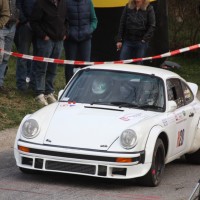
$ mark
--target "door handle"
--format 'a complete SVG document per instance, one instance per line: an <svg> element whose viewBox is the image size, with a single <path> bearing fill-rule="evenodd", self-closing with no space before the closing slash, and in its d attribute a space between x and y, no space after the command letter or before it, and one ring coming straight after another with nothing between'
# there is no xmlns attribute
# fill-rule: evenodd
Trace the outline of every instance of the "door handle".
<svg viewBox="0 0 200 200"><path fill-rule="evenodd" d="M189 116L189 117L193 117L194 115L194 113L190 113Z"/></svg>

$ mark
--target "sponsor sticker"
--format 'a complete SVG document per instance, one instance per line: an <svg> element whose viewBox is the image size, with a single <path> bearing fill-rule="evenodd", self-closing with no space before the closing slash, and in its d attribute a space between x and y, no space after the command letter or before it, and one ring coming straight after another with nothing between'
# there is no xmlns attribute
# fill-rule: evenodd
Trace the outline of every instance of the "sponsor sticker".
<svg viewBox="0 0 200 200"><path fill-rule="evenodd" d="M167 119L163 119L162 121L164 126L168 126L168 120Z"/></svg>
<svg viewBox="0 0 200 200"><path fill-rule="evenodd" d="M135 114L130 114L124 115L123 117L119 118L124 121L130 121L131 120L142 116L142 113L139 113Z"/></svg>
<svg viewBox="0 0 200 200"><path fill-rule="evenodd" d="M183 130L185 129L181 130L178 132L177 143L177 147L179 147L183 145L184 141L185 130Z"/></svg>
<svg viewBox="0 0 200 200"><path fill-rule="evenodd" d="M186 112L184 111L179 113L174 113L176 121L176 123L179 123L186 120L185 115L186 117Z"/></svg>
<svg viewBox="0 0 200 200"><path fill-rule="evenodd" d="M63 102L65 103L61 103L60 106L61 107L72 107L76 106L76 102Z"/></svg>

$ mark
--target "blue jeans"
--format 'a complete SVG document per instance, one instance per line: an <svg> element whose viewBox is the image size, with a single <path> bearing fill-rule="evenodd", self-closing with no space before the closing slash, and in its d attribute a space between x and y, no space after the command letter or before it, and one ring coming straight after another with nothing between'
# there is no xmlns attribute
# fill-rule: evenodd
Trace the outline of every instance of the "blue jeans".
<svg viewBox="0 0 200 200"><path fill-rule="evenodd" d="M17 59L16 70L16 84L18 89L21 90L26 90L27 86L26 85L26 77L29 76L31 80L31 81L29 84L32 89L35 87L35 79L34 62L30 60L21 58L19 58ZM16 44L19 53L30 55L30 54L31 44L33 48L33 55L37 54L36 53L36 41L35 36L34 36L29 24L22 24L24 25L20 25L17 29L16 39L17 45Z"/></svg>
<svg viewBox="0 0 200 200"><path fill-rule="evenodd" d="M34 62L35 71L36 91L36 95L45 94L49 94L54 92L54 88L53 84L56 74L56 72L57 64L53 63L41 62ZM37 52L37 56L52 58L60 58L62 50L63 45L63 41L55 41L57 42L50 40L46 41L38 38L36 40Z"/></svg>
<svg viewBox="0 0 200 200"><path fill-rule="evenodd" d="M1 29L0 30L0 48L10 52L11 51L14 38L16 27L16 26L14 23L12 26L8 28L9 27L4 27ZM5 74L6 68L8 64L8 61L10 56L6 54L0 53L0 86L3 86Z"/></svg>
<svg viewBox="0 0 200 200"><path fill-rule="evenodd" d="M91 51L91 39L87 39L89 40L79 42L70 40L67 40L64 42L65 56L67 60L71 60L86 61L90 61ZM66 85L73 75L74 66L75 67L80 67L80 64L79 66L69 65L65 65L65 73Z"/></svg>
<svg viewBox="0 0 200 200"><path fill-rule="evenodd" d="M120 55L120 60L125 60L135 58L142 58L144 57L148 47L148 42L142 43L144 42L138 41L133 41L135 42L128 41L124 41L122 47ZM138 62L135 62L135 64L142 64L142 61Z"/></svg>

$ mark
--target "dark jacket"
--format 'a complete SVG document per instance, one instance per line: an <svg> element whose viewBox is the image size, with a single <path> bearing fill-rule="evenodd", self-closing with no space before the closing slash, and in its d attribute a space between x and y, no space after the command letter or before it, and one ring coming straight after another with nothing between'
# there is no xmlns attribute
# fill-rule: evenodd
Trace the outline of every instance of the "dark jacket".
<svg viewBox="0 0 200 200"><path fill-rule="evenodd" d="M57 7L52 0L37 0L34 6L32 14L30 20L30 24L33 30L37 37L44 39L46 35L47 36L51 39L55 41L58 41L63 40L64 36L67 35L67 31L66 27L67 27L66 9L66 5L65 0L60 0Z"/></svg>
<svg viewBox="0 0 200 200"><path fill-rule="evenodd" d="M16 5L19 10L19 21L21 24L26 23L30 21L30 17L32 13L33 8L36 1L37 0L16 0Z"/></svg>
<svg viewBox="0 0 200 200"><path fill-rule="evenodd" d="M66 0L67 4L67 10L69 22L69 39L72 40L79 41L83 41L91 38L92 36L93 31L96 29L97 25L97 19L93 5L91 1L92 0Z"/></svg>
<svg viewBox="0 0 200 200"><path fill-rule="evenodd" d="M123 11L120 22L119 30L118 35L118 41L128 40L129 41L142 41L140 40L149 41L152 37L155 29L156 23L154 10L152 6L150 4L146 9L146 10L141 9L137 10L135 8L133 9L128 8L127 4Z"/></svg>

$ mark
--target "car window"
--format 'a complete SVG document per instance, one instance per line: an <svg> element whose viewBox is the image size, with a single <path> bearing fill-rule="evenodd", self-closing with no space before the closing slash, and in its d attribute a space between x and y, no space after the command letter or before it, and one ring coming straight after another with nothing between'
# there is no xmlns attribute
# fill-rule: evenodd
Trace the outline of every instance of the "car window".
<svg viewBox="0 0 200 200"><path fill-rule="evenodd" d="M184 103L184 99L181 83L179 79L170 79L168 80L167 81L167 86L168 100L174 100L177 104L178 109L179 107L184 106L185 102Z"/></svg>
<svg viewBox="0 0 200 200"><path fill-rule="evenodd" d="M69 85L64 94L61 100L74 101L78 103L86 103L91 104L95 103L102 104L116 105L117 103L122 105L129 104L135 105L139 107L147 105L155 110L159 108L163 111L165 106L164 89L164 85L162 79L153 75L140 74L131 72L116 71L87 69L85 70L80 70L76 75Z"/></svg>
<svg viewBox="0 0 200 200"><path fill-rule="evenodd" d="M185 103L188 104L192 102L194 98L193 94L191 90L188 86L187 84L182 81L181 82L183 90L184 97L185 99Z"/></svg>

